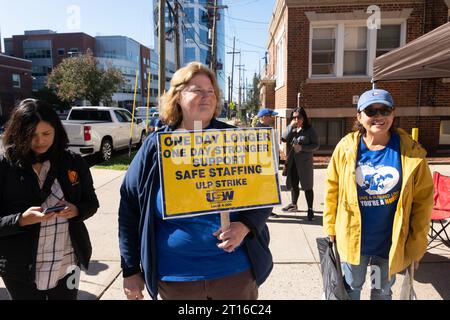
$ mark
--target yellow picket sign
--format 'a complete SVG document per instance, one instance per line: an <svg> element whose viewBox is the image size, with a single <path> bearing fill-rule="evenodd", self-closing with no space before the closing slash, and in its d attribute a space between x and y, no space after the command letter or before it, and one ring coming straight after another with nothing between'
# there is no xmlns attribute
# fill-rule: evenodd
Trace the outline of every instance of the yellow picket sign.
<svg viewBox="0 0 450 320"><path fill-rule="evenodd" d="M180 131L168 133L158 133L158 144L164 219L188 217L212 213L242 210L273 206L281 203L280 191L274 149L274 135L272 129L254 128L241 129L210 130L202 131Z"/></svg>

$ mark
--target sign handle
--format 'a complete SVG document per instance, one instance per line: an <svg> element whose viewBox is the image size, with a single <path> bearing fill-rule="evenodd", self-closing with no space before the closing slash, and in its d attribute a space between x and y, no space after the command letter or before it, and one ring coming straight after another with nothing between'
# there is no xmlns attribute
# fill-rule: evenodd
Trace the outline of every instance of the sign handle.
<svg viewBox="0 0 450 320"><path fill-rule="evenodd" d="M221 226L222 232L226 231L226 230L230 229L230 212L228 211L226 212L222 212L220 213L221 217Z"/></svg>

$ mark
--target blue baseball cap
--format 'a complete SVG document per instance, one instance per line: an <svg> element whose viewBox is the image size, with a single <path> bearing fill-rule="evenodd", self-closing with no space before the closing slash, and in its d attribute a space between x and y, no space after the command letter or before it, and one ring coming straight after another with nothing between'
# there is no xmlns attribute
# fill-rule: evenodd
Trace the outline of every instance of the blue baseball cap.
<svg viewBox="0 0 450 320"><path fill-rule="evenodd" d="M388 91L381 89L372 89L363 93L358 100L357 111L362 111L369 106L373 104L378 103L382 104L390 108L393 108L394 104L394 103L393 99L391 95Z"/></svg>
<svg viewBox="0 0 450 320"><path fill-rule="evenodd" d="M264 116L274 116L278 114L278 113L272 110L273 109L264 108L260 110L259 111L257 117L260 118Z"/></svg>

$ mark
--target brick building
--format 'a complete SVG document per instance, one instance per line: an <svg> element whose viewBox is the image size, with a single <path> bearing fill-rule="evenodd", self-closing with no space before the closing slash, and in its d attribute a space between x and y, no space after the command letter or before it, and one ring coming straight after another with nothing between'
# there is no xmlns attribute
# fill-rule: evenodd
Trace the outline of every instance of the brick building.
<svg viewBox="0 0 450 320"><path fill-rule="evenodd" d="M11 38L5 39L5 51L7 55L32 60L33 90L39 90L45 86L49 75L53 69L64 59L68 57L86 53L88 49L95 53L95 38L83 33L63 33L59 34L50 30L35 30L31 31L25 31L24 35L15 35Z"/></svg>
<svg viewBox="0 0 450 320"><path fill-rule="evenodd" d="M139 79L136 100L136 106L146 105L147 96L148 76L152 77L150 106L156 106L158 82L157 76L158 64L157 53L153 50L126 36L101 36L93 37L84 33L59 33L49 30L24 31L24 35L17 35L4 39L6 55L32 60L32 82L33 92L46 86L48 76L56 66L66 58L80 54L85 54L89 49L99 61L98 68L104 70L110 67L118 69L123 75L125 83L112 97L113 105L131 109L133 105L136 67L139 71ZM167 88L174 72L173 62L166 61L167 71L166 86ZM79 100L78 105L86 102Z"/></svg>
<svg viewBox="0 0 450 320"><path fill-rule="evenodd" d="M372 64L376 57L409 42L447 22L450 16L450 0L378 0L375 7L373 0L277 0L269 27L268 60L261 83L261 100L264 107L276 108L281 117L277 118L277 128L286 127L286 117L297 104L298 96L301 104L305 108L319 134L322 152L330 152L343 135L351 131L356 115L356 103L360 94L371 88ZM393 95L397 111L397 125L409 131L414 127L419 127L419 141L432 153L450 149L450 79L435 79L391 81L377 82L377 87L389 90ZM379 23L382 28L375 28Z"/></svg>
<svg viewBox="0 0 450 320"><path fill-rule="evenodd" d="M26 98L30 98L32 94L32 77L31 75L32 65L31 61L12 57L0 54L0 125L2 125L7 119L10 112L16 104L17 102Z"/></svg>

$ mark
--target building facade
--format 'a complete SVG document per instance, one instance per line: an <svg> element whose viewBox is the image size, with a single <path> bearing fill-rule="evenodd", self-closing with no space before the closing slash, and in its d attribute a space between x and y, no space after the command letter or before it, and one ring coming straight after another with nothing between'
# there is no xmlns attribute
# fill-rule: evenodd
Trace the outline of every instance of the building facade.
<svg viewBox="0 0 450 320"><path fill-rule="evenodd" d="M5 54L20 58L32 60L33 91L37 91L46 85L48 77L52 70L65 58L76 55L85 53L89 50L95 53L95 38L83 33L63 33L59 34L50 30L35 30L31 31L25 31L23 35L15 35L11 38L5 40Z"/></svg>
<svg viewBox="0 0 450 320"><path fill-rule="evenodd" d="M0 55L0 126L8 119L10 112L19 101L31 97L32 93L32 62L29 60L21 59L1 54Z"/></svg>
<svg viewBox="0 0 450 320"><path fill-rule="evenodd" d="M431 0L377 1L376 7L371 0L352 1L348 0L277 0L269 30L268 51L268 62L260 85L262 106L278 109L281 116L277 120L277 127L284 128L287 122L286 117L299 102L306 110L319 134L322 151L330 152L341 138L352 129L356 114L356 104L361 93L371 88L372 65L375 58L417 38L448 21L450 14L450 0ZM446 79L424 79L420 80L382 81L377 83L377 87L390 91L394 97L397 117L396 124L409 131L414 127L419 128L419 140L426 149L433 153L450 149L450 81Z"/></svg>
<svg viewBox="0 0 450 320"><path fill-rule="evenodd" d="M111 67L119 70L122 74L125 82L121 89L113 95L112 100L120 107L131 109L133 105L136 77L136 72L141 80L146 64L140 53L144 51L138 42L130 38L123 36L99 36L94 39L96 39L96 50L95 55L99 63L98 67L102 69L106 69ZM138 106L143 103L143 90L142 82L138 81L136 100Z"/></svg>
<svg viewBox="0 0 450 320"><path fill-rule="evenodd" d="M212 31L214 11L214 0L178 0L178 6L180 45L180 65L184 66L193 61L198 61L206 65L210 65L211 57L212 40L210 35ZM217 79L222 92L225 93L225 87L226 79L224 67L225 57L225 20L223 16L223 10L219 9L216 19L217 23ZM170 0L166 6L166 55L167 59L173 62L175 55L174 39L175 35L174 28L173 17L175 5L174 0ZM155 48L158 48L158 36L157 32L158 14L158 1L154 0L155 24ZM222 0L218 0L218 7L222 8Z"/></svg>
<svg viewBox="0 0 450 320"><path fill-rule="evenodd" d="M29 59L32 63L32 89L36 91L46 86L48 76L54 68L66 58L76 56L91 51L99 62L98 67L104 70L111 67L118 69L123 75L125 82L121 89L112 96L113 105L131 109L133 105L136 76L138 72L138 81L136 101L136 106L145 106L147 102L147 95L148 77L151 76L151 106L157 106L158 70L158 59L155 51L126 36L102 36L92 37L84 33L63 33L59 34L50 30L37 30L35 31L25 31L24 35L15 35L11 38L5 39L5 53L15 57ZM173 63L167 62L167 69L166 86L167 88L174 70ZM89 102L77 102L84 105Z"/></svg>

